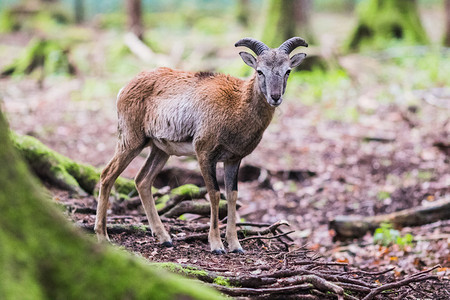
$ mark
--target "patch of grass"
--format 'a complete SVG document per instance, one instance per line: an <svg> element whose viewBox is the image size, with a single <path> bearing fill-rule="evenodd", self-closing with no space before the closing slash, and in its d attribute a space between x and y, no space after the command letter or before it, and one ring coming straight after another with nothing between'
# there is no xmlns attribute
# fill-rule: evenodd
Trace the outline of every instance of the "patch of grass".
<svg viewBox="0 0 450 300"><path fill-rule="evenodd" d="M377 194L377 199L380 200L385 200L389 198L390 198L390 193L386 191L379 191Z"/></svg>
<svg viewBox="0 0 450 300"><path fill-rule="evenodd" d="M402 248L409 245L412 245L413 240L413 236L411 234L407 234L403 236L401 236L400 232L392 227L392 224L388 223L382 223L379 228L376 229L374 233L373 240L374 244L379 244L387 247L388 246L395 244L399 245Z"/></svg>
<svg viewBox="0 0 450 300"><path fill-rule="evenodd" d="M428 181L432 179L433 177L433 172L425 170L418 170L418 172L417 177L422 181Z"/></svg>

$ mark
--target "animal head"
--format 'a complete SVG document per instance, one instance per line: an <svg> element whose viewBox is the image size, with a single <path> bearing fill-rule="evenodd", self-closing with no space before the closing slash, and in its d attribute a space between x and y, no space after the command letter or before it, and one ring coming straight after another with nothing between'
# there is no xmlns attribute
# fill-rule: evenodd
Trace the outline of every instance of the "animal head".
<svg viewBox="0 0 450 300"><path fill-rule="evenodd" d="M307 55L304 53L298 53L289 58L289 54L296 48L300 46L308 47L308 44L301 37L293 37L285 42L276 49L272 49L260 41L252 38L245 38L238 41L234 46L244 46L250 49L256 54L256 58L248 52L241 52L239 53L244 62L251 67L256 70L259 87L261 92L265 97L267 101L271 106L275 107L280 105L282 101L282 97L285 91L287 82L291 69L298 66Z"/></svg>

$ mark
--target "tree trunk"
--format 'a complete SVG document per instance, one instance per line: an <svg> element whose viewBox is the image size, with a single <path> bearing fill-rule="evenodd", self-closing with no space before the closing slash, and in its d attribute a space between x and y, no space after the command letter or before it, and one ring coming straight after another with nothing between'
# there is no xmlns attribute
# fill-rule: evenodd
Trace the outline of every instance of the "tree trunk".
<svg viewBox="0 0 450 300"><path fill-rule="evenodd" d="M250 0L237 0L236 7L236 17L238 22L246 28L249 24L251 10L250 9Z"/></svg>
<svg viewBox="0 0 450 300"><path fill-rule="evenodd" d="M358 16L358 23L352 34L347 46L348 50L359 50L363 48L370 49L382 49L396 41L400 41L406 44L424 44L428 43L428 38L420 20L416 2L415 0L365 0L360 2L357 8Z"/></svg>
<svg viewBox="0 0 450 300"><path fill-rule="evenodd" d="M217 293L195 282L152 268L142 260L128 255L111 247L95 243L82 234L66 221L64 216L48 201L44 199L43 193L34 179L29 174L26 166L16 153L12 145L5 120L0 111L0 139L2 143L0 150L0 231L0 294L2 299L17 299L21 298L34 299L211 299L220 297Z"/></svg>
<svg viewBox="0 0 450 300"><path fill-rule="evenodd" d="M297 35L301 36L307 40L309 44L315 43L311 28L310 22L310 18L312 10L312 0L296 0L294 6L294 17L296 28Z"/></svg>
<svg viewBox="0 0 450 300"><path fill-rule="evenodd" d="M128 22L128 30L135 34L140 40L142 40L144 31L142 21L142 15L141 0L126 0L126 6Z"/></svg>
<svg viewBox="0 0 450 300"><path fill-rule="evenodd" d="M75 22L78 24L80 24L84 22L84 4L84 0L75 0L74 7Z"/></svg>
<svg viewBox="0 0 450 300"><path fill-rule="evenodd" d="M450 47L450 0L445 0L445 29L444 44L446 47Z"/></svg>
<svg viewBox="0 0 450 300"><path fill-rule="evenodd" d="M309 21L308 17L310 13L309 9L311 6L309 0L267 0L265 22L263 27L262 40L264 42L271 48L277 47L286 40L295 36L300 36L306 39L311 44L312 35L309 30L309 25L307 25Z"/></svg>

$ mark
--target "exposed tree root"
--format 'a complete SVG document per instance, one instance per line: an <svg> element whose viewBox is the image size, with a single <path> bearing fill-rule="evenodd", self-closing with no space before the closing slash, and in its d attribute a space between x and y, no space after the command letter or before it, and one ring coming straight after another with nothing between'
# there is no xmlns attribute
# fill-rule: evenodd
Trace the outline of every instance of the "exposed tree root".
<svg viewBox="0 0 450 300"><path fill-rule="evenodd" d="M22 135L11 133L11 137L15 147L26 161L30 168L41 180L68 191L80 194L93 194L97 183L100 177L100 171L92 166L78 163L52 150L35 138L30 136ZM116 191L124 194L128 194L135 190L134 181L119 177L115 184Z"/></svg>
<svg viewBox="0 0 450 300"><path fill-rule="evenodd" d="M280 251L274 253L275 257L279 257L283 262L278 270L261 268L260 273L256 275L231 276L228 268L208 270L198 266L173 263L156 263L165 269L204 281L223 293L233 297L249 297L261 299L282 299L288 297L295 297L295 299L374 299L381 295L388 293L397 297L406 291L413 289L415 283L433 280L445 283L435 275L430 274L436 267L415 274L398 281L392 281L393 276L386 274L392 272L393 268L375 272L370 272L354 268L345 263L335 262L329 262L322 259L317 254L303 248L287 252ZM284 220L273 224L261 224L243 223L239 232L239 236L255 237L258 243L266 237L281 243L280 227L289 225ZM170 233L202 231L197 234L188 234L184 236L178 236L174 238L175 245L197 241L207 241L207 226L192 226L188 223L171 220L165 222L171 222ZM151 232L148 226L136 226L115 225L107 227L110 235L119 234L137 234L151 236ZM82 226L93 233L93 226ZM425 298L429 296L427 291L421 291ZM259 227L254 230L250 227ZM222 232L225 226L221 226Z"/></svg>
<svg viewBox="0 0 450 300"><path fill-rule="evenodd" d="M295 295L296 299L365 299L372 299L376 296L386 291L398 295L400 288L411 288L410 283L421 282L429 280L440 280L437 276L428 274L439 266L415 274L402 280L382 284L381 286L368 283L377 281L383 273L391 272L392 268L382 272L367 272L356 270L341 276L342 270L331 269L323 262L310 260L308 265L301 268L294 267L256 276L238 277L225 276L218 272L209 272L193 266L173 263L164 263L159 265L174 272L183 274L206 282L223 293L235 297L281 297L285 295ZM307 268L317 268L317 271L311 271ZM343 264L337 267L350 266ZM359 273L363 275L350 275Z"/></svg>

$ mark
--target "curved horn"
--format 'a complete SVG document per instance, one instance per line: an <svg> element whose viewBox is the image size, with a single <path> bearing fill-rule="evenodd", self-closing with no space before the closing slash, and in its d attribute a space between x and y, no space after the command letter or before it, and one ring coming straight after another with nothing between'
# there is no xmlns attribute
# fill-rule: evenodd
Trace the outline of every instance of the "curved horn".
<svg viewBox="0 0 450 300"><path fill-rule="evenodd" d="M282 45L280 45L278 49L288 54L289 54L296 48L300 46L308 47L308 45L305 40L299 37L293 37L284 42Z"/></svg>
<svg viewBox="0 0 450 300"><path fill-rule="evenodd" d="M252 38L244 38L235 43L235 47L242 46L244 46L252 50L258 56L264 52L265 51L270 49L269 47L262 42Z"/></svg>

